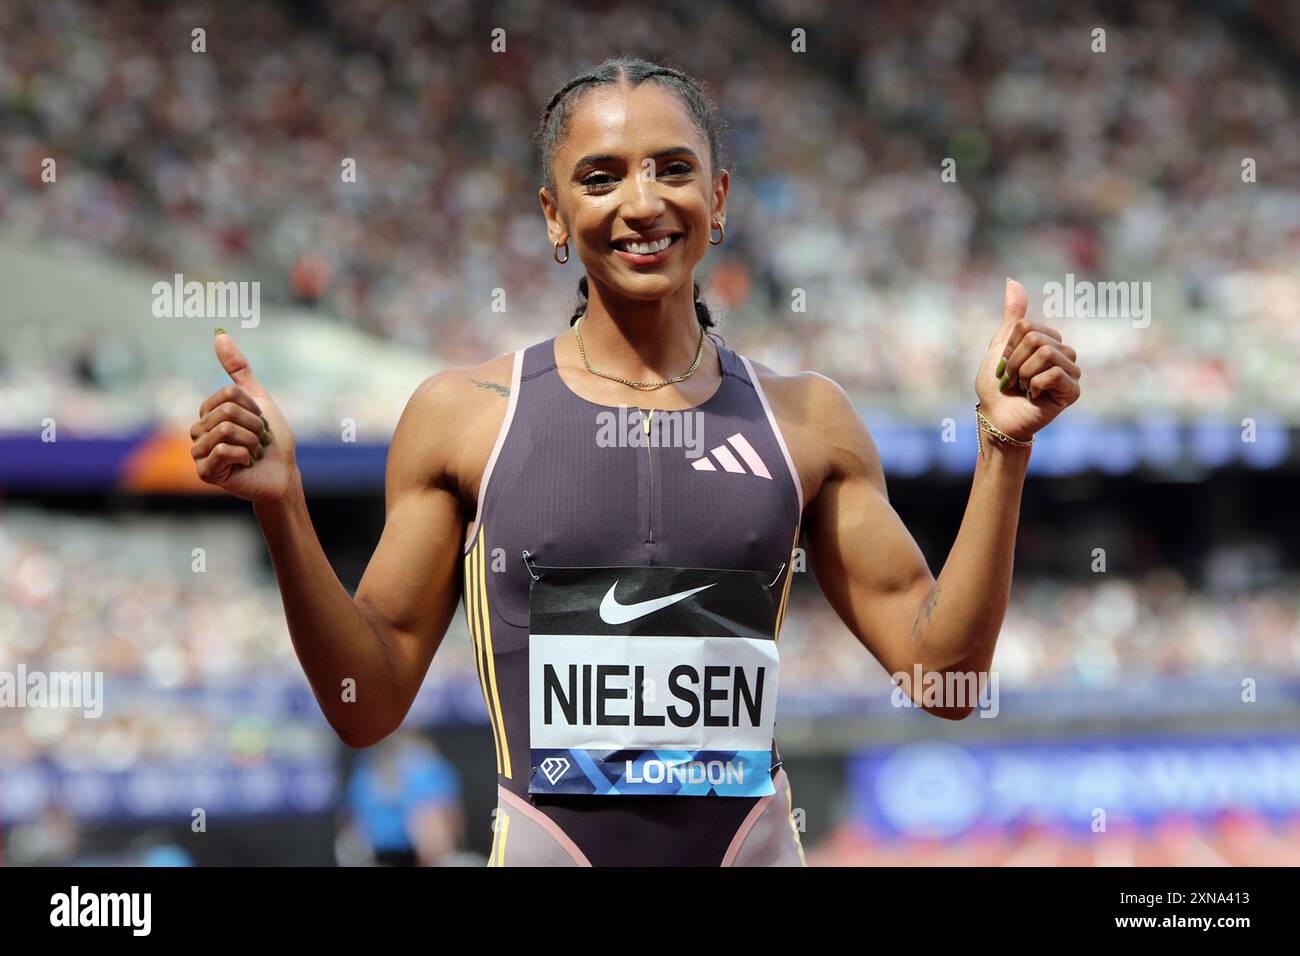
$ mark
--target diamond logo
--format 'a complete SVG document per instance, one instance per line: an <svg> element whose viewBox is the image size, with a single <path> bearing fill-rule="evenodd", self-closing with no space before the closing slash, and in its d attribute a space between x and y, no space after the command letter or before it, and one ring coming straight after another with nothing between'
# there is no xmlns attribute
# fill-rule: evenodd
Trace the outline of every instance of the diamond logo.
<svg viewBox="0 0 1300 956"><path fill-rule="evenodd" d="M540 768L550 783L553 785L566 773L570 766L570 762L567 758L557 757L550 757L543 760Z"/></svg>

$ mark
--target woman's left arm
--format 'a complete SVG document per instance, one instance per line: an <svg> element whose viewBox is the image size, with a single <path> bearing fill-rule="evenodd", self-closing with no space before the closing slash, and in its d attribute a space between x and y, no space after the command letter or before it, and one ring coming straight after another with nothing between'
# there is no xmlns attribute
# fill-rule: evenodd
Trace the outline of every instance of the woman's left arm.
<svg viewBox="0 0 1300 956"><path fill-rule="evenodd" d="M821 379L807 410L816 409L817 432L828 452L823 480L805 515L811 567L826 596L846 625L892 675L906 674L905 687L915 701L937 716L961 720L973 710L971 702L934 704L914 677L918 665L924 682L931 673L977 676L988 672L1008 601L1021 492L1031 450L977 431L981 448L962 525L937 580L933 578L918 547L889 503L875 446L847 396L829 380ZM976 389L983 414L999 431L1024 442L1080 397L1078 357L1053 328L1026 320L1026 294L1021 284L1007 280L1003 319L978 370Z"/></svg>

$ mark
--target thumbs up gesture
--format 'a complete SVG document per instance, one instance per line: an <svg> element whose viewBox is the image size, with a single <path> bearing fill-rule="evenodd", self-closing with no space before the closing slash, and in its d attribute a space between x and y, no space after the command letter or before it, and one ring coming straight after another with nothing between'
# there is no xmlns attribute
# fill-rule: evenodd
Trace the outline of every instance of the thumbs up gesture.
<svg viewBox="0 0 1300 956"><path fill-rule="evenodd" d="M198 420L191 426L192 450L198 474L203 481L220 487L241 498L255 502L276 503L287 494L297 473L294 435L231 336L223 330L218 330L214 343L216 354L232 381L209 396L200 407Z"/></svg>
<svg viewBox="0 0 1300 956"><path fill-rule="evenodd" d="M1026 319L1027 299L1025 289L1020 283L1008 278L1005 289L1003 318L977 373L976 388L982 411L994 425L1015 439L1027 440L1080 397L1080 370L1075 349L1064 343L1060 332L1044 324Z"/></svg>

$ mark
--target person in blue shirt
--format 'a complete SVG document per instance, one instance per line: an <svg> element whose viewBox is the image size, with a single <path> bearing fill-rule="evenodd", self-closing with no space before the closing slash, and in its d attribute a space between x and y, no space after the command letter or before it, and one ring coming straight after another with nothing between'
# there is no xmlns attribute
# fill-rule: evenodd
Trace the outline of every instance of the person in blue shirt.
<svg viewBox="0 0 1300 956"><path fill-rule="evenodd" d="M426 741L414 734L398 734L382 744L359 754L345 793L351 833L367 846L375 865L424 866L444 865L454 861L463 830L460 780L455 768Z"/></svg>

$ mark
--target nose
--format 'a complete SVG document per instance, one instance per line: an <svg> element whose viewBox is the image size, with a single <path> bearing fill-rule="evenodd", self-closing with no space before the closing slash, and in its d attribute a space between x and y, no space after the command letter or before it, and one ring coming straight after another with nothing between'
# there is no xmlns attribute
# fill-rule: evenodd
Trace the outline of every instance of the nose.
<svg viewBox="0 0 1300 956"><path fill-rule="evenodd" d="M652 172L648 174L640 168L635 175L627 178L621 211L622 218L629 223L651 223L661 215L665 207Z"/></svg>

